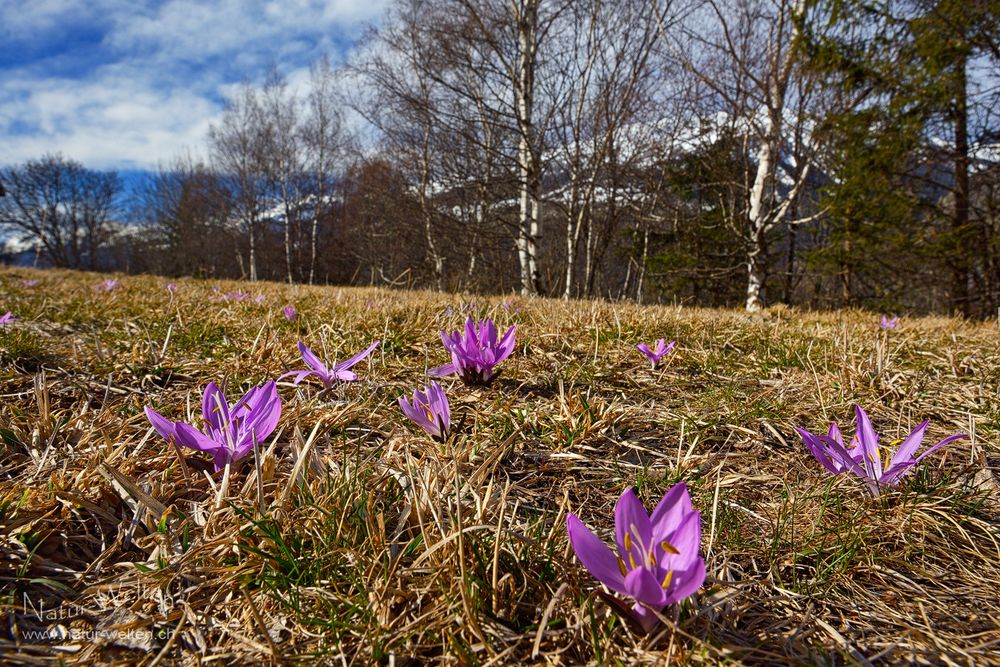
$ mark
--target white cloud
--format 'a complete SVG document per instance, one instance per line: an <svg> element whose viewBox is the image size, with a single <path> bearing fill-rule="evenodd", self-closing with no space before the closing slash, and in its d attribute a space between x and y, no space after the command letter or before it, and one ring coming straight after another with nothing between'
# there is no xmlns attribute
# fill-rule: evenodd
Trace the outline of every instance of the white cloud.
<svg viewBox="0 0 1000 667"><path fill-rule="evenodd" d="M73 25L81 21L85 21L91 16L98 16L123 10L133 4L125 0L95 0L84 2L77 0L0 0L0 22L3 32L22 40L27 40L40 33L62 26Z"/></svg>
<svg viewBox="0 0 1000 667"><path fill-rule="evenodd" d="M60 152L93 167L125 167L148 168L167 160L186 148L195 148L203 143L209 124L219 112L218 105L199 95L181 90L161 91L147 81L100 76L85 82L62 79L39 81L14 80L0 84L0 96L8 100L0 119L0 125L29 122L32 129L4 137L5 158L11 162L19 162L51 152Z"/></svg>
<svg viewBox="0 0 1000 667"><path fill-rule="evenodd" d="M389 0L289 0L273 2L241 0L142 2L123 0L31 0L0 0L0 34L13 35L44 55L0 68L0 142L4 147L0 163L22 162L55 151L94 167L152 168L187 150L197 153L205 142L208 125L220 115L222 97L242 80L259 80L267 68L275 64L301 94L308 88L308 64L325 52L338 61L363 29L363 22L380 17ZM73 54L53 43L46 59L46 39L54 41L64 35L68 24L103 35L97 48L86 53L96 64L81 72L59 70Z"/></svg>

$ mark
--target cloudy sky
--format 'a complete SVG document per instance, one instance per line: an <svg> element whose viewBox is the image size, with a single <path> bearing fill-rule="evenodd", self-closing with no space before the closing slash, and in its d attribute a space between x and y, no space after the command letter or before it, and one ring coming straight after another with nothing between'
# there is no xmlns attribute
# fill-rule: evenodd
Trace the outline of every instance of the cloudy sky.
<svg viewBox="0 0 1000 667"><path fill-rule="evenodd" d="M200 155L209 124L218 116L226 93L243 80L259 81L272 64L294 81L324 52L335 62L343 59L367 25L382 15L388 0L160 0L0 0L0 165L20 162L56 151L96 168L149 169L186 150Z"/></svg>

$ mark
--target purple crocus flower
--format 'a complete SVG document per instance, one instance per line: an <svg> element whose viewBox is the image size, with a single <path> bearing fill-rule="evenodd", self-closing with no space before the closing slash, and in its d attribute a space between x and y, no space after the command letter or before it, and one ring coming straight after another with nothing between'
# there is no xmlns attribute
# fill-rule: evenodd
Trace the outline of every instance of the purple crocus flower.
<svg viewBox="0 0 1000 667"><path fill-rule="evenodd" d="M100 291L110 292L116 290L120 285L120 281L114 278L110 278L105 280L98 284L95 288Z"/></svg>
<svg viewBox="0 0 1000 667"><path fill-rule="evenodd" d="M228 292L224 295L226 300L232 300L240 302L244 301L252 295L249 292L245 292L241 290L237 290L236 292Z"/></svg>
<svg viewBox="0 0 1000 667"><path fill-rule="evenodd" d="M661 338L656 343L655 349L651 350L647 344L643 343L638 344L636 348L646 356L651 361L651 367L655 369L663 357L670 353L676 344L676 340L672 341L668 344L665 343L665 339Z"/></svg>
<svg viewBox="0 0 1000 667"><path fill-rule="evenodd" d="M678 483L665 493L650 516L631 487L625 491L615 507L615 532L617 554L583 524L575 514L567 514L567 530L571 546L579 559L592 575L611 590L634 599L636 603L631 610L632 616L647 633L659 622L656 612L693 594L703 584L706 574L704 559L699 556L701 525L701 513L693 509L687 488L683 483Z"/></svg>
<svg viewBox="0 0 1000 667"><path fill-rule="evenodd" d="M512 312L516 314L517 313L521 312L522 308L520 306L516 306L513 298L501 302L500 306L504 308L504 309Z"/></svg>
<svg viewBox="0 0 1000 667"><path fill-rule="evenodd" d="M254 443L262 442L272 433L280 417L282 405L274 380L253 389L231 406L222 390L212 381L206 388L203 395L202 414L206 426L203 432L184 422L171 422L150 407L145 407L145 414L154 428L160 435L174 443L211 454L216 472L243 458L253 449Z"/></svg>
<svg viewBox="0 0 1000 667"><path fill-rule="evenodd" d="M511 326L498 342L496 327L490 318L476 324L471 317L466 320L464 336L458 330L450 334L441 331L441 337L445 347L452 355L452 363L430 369L427 374L436 377L442 377L458 373L467 384L488 385L495 377L494 369L512 353L515 346L515 326Z"/></svg>
<svg viewBox="0 0 1000 667"><path fill-rule="evenodd" d="M296 318L297 314L296 308L292 305L288 305L283 308L283 313L285 318L290 322L294 322Z"/></svg>
<svg viewBox="0 0 1000 667"><path fill-rule="evenodd" d="M165 285L166 290L172 294L176 291L177 287L178 286L174 283L169 283Z"/></svg>
<svg viewBox="0 0 1000 667"><path fill-rule="evenodd" d="M892 318L888 318L886 315L882 315L880 319L880 329L896 329L898 326L898 316L893 316Z"/></svg>
<svg viewBox="0 0 1000 667"><path fill-rule="evenodd" d="M423 390L425 391L414 390L412 404L403 396L399 396L398 403L403 413L434 438L446 441L450 427L450 411L449 404L446 394L437 382L433 382Z"/></svg>
<svg viewBox="0 0 1000 667"><path fill-rule="evenodd" d="M263 303L266 299L265 295L261 294L259 294L255 296L253 300L255 304L259 305Z"/></svg>
<svg viewBox="0 0 1000 667"><path fill-rule="evenodd" d="M881 486L897 484L900 478L931 453L957 440L968 436L964 434L956 434L945 438L928 449L918 457L914 457L922 442L929 420L920 423L902 442L894 455L886 449L884 466L877 436L866 413L860 406L856 406L856 435L846 447L839 427L832 423L826 436L817 436L804 429L796 429L812 454L828 471L835 475L848 471L862 477L874 496L878 497Z"/></svg>
<svg viewBox="0 0 1000 667"><path fill-rule="evenodd" d="M0 325L5 325L11 323L17 319L12 313L12 311L8 311L0 317Z"/></svg>
<svg viewBox="0 0 1000 667"><path fill-rule="evenodd" d="M298 347L303 359L310 368L309 370L294 371L282 375L280 379L285 377L294 376L294 384L298 384L308 376L315 375L323 382L325 388L329 389L335 381L351 382L357 380L356 374L349 369L364 359L379 345L380 341L376 339L367 349L340 363L336 363L330 368L302 342L298 342Z"/></svg>
<svg viewBox="0 0 1000 667"><path fill-rule="evenodd" d="M36 279L23 279L19 281L19 285L26 288L31 288L35 287L40 284L40 280Z"/></svg>

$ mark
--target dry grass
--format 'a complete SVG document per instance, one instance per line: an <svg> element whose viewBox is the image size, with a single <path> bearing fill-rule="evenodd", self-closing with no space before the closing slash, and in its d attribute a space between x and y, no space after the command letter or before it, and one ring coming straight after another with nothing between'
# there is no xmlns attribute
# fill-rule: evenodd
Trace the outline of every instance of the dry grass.
<svg viewBox="0 0 1000 667"><path fill-rule="evenodd" d="M471 664L1000 664L1000 333L995 324L971 324L949 319L905 319L900 331L880 332L872 312L815 314L779 308L756 320L737 312L517 299L520 312L500 307L498 299L360 289L254 286L264 304L207 301L214 283L182 280L173 300L158 278L125 278L114 293L95 293L96 275L4 269L0 310L12 309L22 319L0 331L0 590L4 617L0 657L20 664L421 664L432 662ZM686 481L704 518L703 545L710 577L700 594L669 614L676 622L647 637L634 636L610 611L596 584L570 553L564 527L568 510L609 536L613 503L632 484L648 506L680 478ZM383 346L357 369L362 381L337 391L281 385L285 411L273 439L235 476L225 500L191 451L177 452L151 430L141 410L148 403L175 420L197 409L205 383L225 381L232 395L298 366L298 337L341 358L379 337ZM830 419L849 423L855 401L867 407L878 430L893 440L927 417L931 442L957 430L974 433L880 499L872 500L858 480L826 477L795 435L794 425L822 431ZM446 361L436 331L457 326L470 299L473 313L518 325L518 348L492 388L472 389L447 381L459 434L444 447L406 424L394 398L422 384L425 367ZM681 341L663 371L651 371L633 345L663 336ZM292 325L279 312L286 303L295 303L300 319ZM29 276L43 281L31 290L18 284Z"/></svg>

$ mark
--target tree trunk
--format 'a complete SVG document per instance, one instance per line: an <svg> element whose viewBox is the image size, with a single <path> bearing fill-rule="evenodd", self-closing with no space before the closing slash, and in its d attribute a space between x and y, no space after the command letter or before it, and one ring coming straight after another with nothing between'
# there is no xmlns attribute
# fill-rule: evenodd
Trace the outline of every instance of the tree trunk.
<svg viewBox="0 0 1000 667"><path fill-rule="evenodd" d="M783 117L785 112L786 92L795 60L799 29L798 20L805 7L805 0L795 0L791 15L781 18L792 22L791 34L785 43L777 42L769 55L774 57L773 69L767 74L767 124L760 136L760 144L757 154L757 169L750 193L747 217L750 245L747 258L748 276L746 308L747 312L758 312L766 306L765 284L768 265L766 238L768 232L782 222L791 201L786 201L784 206L778 206L776 211L768 210L775 186L775 174L780 156ZM795 198L802 182L797 182L788 197ZM805 179L808 172L804 170L800 179ZM780 53L782 46L786 49Z"/></svg>
<svg viewBox="0 0 1000 667"><path fill-rule="evenodd" d="M952 263L953 283L951 293L952 309L967 317L973 315L973 306L969 288L969 257L974 251L971 247L969 229L969 154L966 57L964 53L956 64L954 112L955 149L954 158L955 180L954 193L954 209L952 219L953 252Z"/></svg>
<svg viewBox="0 0 1000 667"><path fill-rule="evenodd" d="M643 247L641 259L639 264L638 273L636 295L636 300L638 304L643 304L643 286L646 269L649 245L649 230L648 227L644 230L643 239Z"/></svg>
<svg viewBox="0 0 1000 667"><path fill-rule="evenodd" d="M517 157L519 180L519 226L517 244L521 273L521 295L538 294L539 276L537 262L537 241L539 230L540 205L538 199L540 191L540 178L538 172L538 159L533 144L535 132L533 121L533 107L537 25L539 0L526 0L517 16L519 48L514 88L519 135Z"/></svg>
<svg viewBox="0 0 1000 667"><path fill-rule="evenodd" d="M766 257L767 253L764 233L756 234L748 251L747 267L748 273L746 308L747 312L760 312L766 304L766 292L765 294L767 263Z"/></svg>
<svg viewBox="0 0 1000 667"><path fill-rule="evenodd" d="M750 193L747 217L749 230L749 244L747 261L748 275L746 306L747 312L758 312L766 306L766 297L764 287L767 262L765 242L768 223L765 204L771 185L776 149L776 140L780 135L780 120L770 116L768 120L769 125L762 137L757 157L757 167L754 181Z"/></svg>
<svg viewBox="0 0 1000 667"><path fill-rule="evenodd" d="M795 271L797 235L796 226L792 225L788 229L788 242L786 264L786 273L782 298L785 303L791 303L792 297L792 293L795 287Z"/></svg>
<svg viewBox="0 0 1000 667"><path fill-rule="evenodd" d="M427 248L430 257L436 288L439 292L444 290L443 279L443 260L438 250L433 236L432 213L428 199L428 191L430 176L430 137L431 127L428 120L424 130L421 160L421 171L419 187L420 205Z"/></svg>
<svg viewBox="0 0 1000 667"><path fill-rule="evenodd" d="M256 252L255 237L256 226L251 218L248 226L249 242L249 278L251 282L255 282L257 278Z"/></svg>
<svg viewBox="0 0 1000 667"><path fill-rule="evenodd" d="M308 282L310 285L314 284L316 260L317 256L318 222L320 208L318 205L313 209L311 230L310 249L310 265Z"/></svg>
<svg viewBox="0 0 1000 667"><path fill-rule="evenodd" d="M293 284L292 249L291 231L292 221L292 217L286 178L282 175L282 197L285 216L284 233L284 238L287 278L289 284Z"/></svg>

